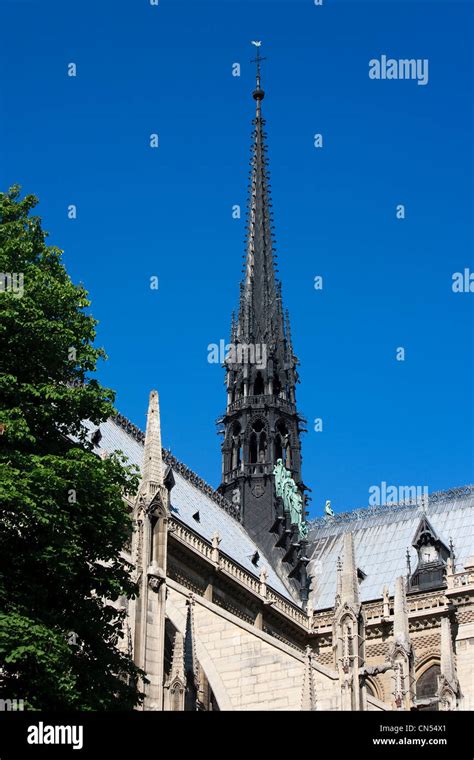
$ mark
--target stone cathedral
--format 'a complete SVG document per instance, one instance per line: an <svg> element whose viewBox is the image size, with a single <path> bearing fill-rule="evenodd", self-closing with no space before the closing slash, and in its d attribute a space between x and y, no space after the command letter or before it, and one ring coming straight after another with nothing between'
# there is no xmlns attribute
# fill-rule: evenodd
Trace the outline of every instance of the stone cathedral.
<svg viewBox="0 0 474 760"><path fill-rule="evenodd" d="M305 421L298 412L296 394L298 360L293 351L288 313L283 308L281 286L275 275L272 217L259 56L257 62L245 267L238 310L232 320L229 352L224 363L227 394L225 410L219 421L222 435L222 481L216 491L162 446L158 392L150 394L145 434L120 415L89 431L99 456L121 449L141 470L141 485L137 500L127 500L134 528L126 554L141 590L137 599L128 602L122 646L147 674L143 709L176 711L241 710L458 710L474 708L474 486L461 487L403 503L354 510L307 521L300 438Z"/></svg>

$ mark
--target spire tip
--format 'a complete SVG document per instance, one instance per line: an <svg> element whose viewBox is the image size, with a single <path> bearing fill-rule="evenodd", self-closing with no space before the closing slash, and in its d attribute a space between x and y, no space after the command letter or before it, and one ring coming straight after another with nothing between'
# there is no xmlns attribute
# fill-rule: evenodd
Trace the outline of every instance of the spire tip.
<svg viewBox="0 0 474 760"><path fill-rule="evenodd" d="M261 68L260 70L261 61L266 59L260 56L260 49L262 42L260 41L252 40L251 43L253 45L257 48L256 58L251 61L256 64L256 87L253 93L253 98L258 102L264 99L265 94L263 89L261 87Z"/></svg>

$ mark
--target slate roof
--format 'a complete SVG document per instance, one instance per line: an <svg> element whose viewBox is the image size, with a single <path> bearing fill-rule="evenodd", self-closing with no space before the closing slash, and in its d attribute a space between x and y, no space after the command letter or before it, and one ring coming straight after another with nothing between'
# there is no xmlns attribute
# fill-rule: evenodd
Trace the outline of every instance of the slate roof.
<svg viewBox="0 0 474 760"><path fill-rule="evenodd" d="M266 566L268 573L267 585L290 601L296 603L293 597L264 555L262 551L249 536L241 524L216 502L218 494L212 499L213 489L202 481L187 468L172 457L164 450L165 457L172 462L175 485L171 492L171 513L197 534L210 542L214 531L218 532L221 539L220 550L258 578L262 567ZM128 457L129 462L141 468L143 457L143 442L137 439L143 438L143 433L122 418L122 425L111 419L100 425L101 438L94 450L99 454L103 452L121 451ZM181 472L186 470L195 482L202 483L200 488ZM251 560L257 551L260 558L256 567ZM87 427L94 433L98 427L87 423ZM199 522L192 516L199 511ZM130 433L124 428L128 425Z"/></svg>
<svg viewBox="0 0 474 760"><path fill-rule="evenodd" d="M360 596L362 601L380 598L384 584L388 586L391 595L394 591L394 583L396 578L407 573L406 550L410 551L412 573L417 566L417 552L411 545L424 512L441 541L447 546L453 541L456 560L456 570L463 570L464 562L474 554L474 485L430 494L426 503L390 505L362 509L332 517L325 517L312 521L309 534L311 560L308 569L313 578L311 594L315 610L333 607L336 590L336 560L342 553L343 534L353 532L356 564L366 575L360 586Z"/></svg>
<svg viewBox="0 0 474 760"><path fill-rule="evenodd" d="M314 609L325 609L333 607L336 589L336 562L341 553L344 532L353 532L356 563L366 576L360 586L360 599L366 601L381 598L385 584L393 596L395 579L407 572L406 552L409 548L412 572L417 564L417 554L412 542L423 515L427 516L438 536L447 547L453 541L456 558L456 570L462 569L465 561L474 554L474 485L430 494L426 503L392 505L369 507L310 521L308 556L312 557L307 570L312 577L311 596ZM215 529L221 537L220 549L257 578L263 565L268 569L268 585L288 600L298 603L261 550L249 536L241 524L223 509L214 490L164 450L164 456L170 461L175 479L175 485L171 493L171 510L174 515L197 534L210 542ZM141 469L143 455L143 434L123 417L121 423L111 419L100 425L101 440L96 447L97 453L121 450L131 462ZM257 567L251 561L257 550L260 557ZM198 510L200 518L198 523L193 516ZM97 427L89 425L92 433Z"/></svg>

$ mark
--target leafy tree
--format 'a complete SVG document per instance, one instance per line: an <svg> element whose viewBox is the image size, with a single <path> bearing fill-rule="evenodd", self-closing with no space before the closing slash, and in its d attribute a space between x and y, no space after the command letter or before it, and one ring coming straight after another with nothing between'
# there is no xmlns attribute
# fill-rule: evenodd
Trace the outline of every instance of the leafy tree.
<svg viewBox="0 0 474 760"><path fill-rule="evenodd" d="M122 635L123 604L110 604L133 596L137 590L121 552L131 532L131 523L121 495L136 492L137 476L120 454L102 459L92 452L84 419L96 426L113 414L114 393L90 377L98 360L106 357L102 349L93 347L96 322L88 313L87 291L71 282L61 261L61 250L46 245L40 219L30 214L38 200L32 195L21 198L18 186L0 194L0 360L0 697L24 700L31 709L130 709L142 699L137 686L141 674L127 655L116 647Z"/></svg>

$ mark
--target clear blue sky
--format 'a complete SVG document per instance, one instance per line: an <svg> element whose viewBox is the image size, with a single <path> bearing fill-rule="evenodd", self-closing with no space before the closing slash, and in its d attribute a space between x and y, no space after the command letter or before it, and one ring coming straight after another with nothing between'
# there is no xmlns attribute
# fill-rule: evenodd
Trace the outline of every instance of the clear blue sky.
<svg viewBox="0 0 474 760"><path fill-rule="evenodd" d="M99 369L99 380L117 390L117 407L143 428L149 390L156 387L160 393L164 444L214 486L220 482L220 450L214 422L225 406L222 368L207 362L207 344L228 338L230 314L237 301L246 221L231 219L232 204L245 205L253 102L252 38L264 40L264 88L277 243L284 300L290 311L295 350L302 364L297 404L308 420L308 433L303 436L303 476L313 491L312 513L319 514L328 497L337 511L367 504L369 487L374 484L427 485L431 492L472 482L473 436L473 294L451 292L452 273L473 268L472 3L445 2L330 2L316 8L311 0L201 1L163 0L154 8L148 0L0 1L0 57L2 76L0 103L1 187L17 182L40 197L39 211L53 243L64 249L67 270L90 291L93 315L99 320L98 340L110 357ZM368 61L383 54L396 58L429 58L429 83L369 80ZM324 276L323 292L313 290L314 275ZM324 149L312 147L316 131L324 135ZM406 220L395 219L395 206L406 205ZM160 148L149 148L149 134L159 133ZM78 219L68 220L67 205L77 204ZM233 62L241 62L241 78L230 76ZM159 276L159 291L149 290L149 277ZM394 359L399 345L406 349L405 363ZM69 62L77 64L77 78L66 76ZM313 419L323 418L323 432L313 432Z"/></svg>

